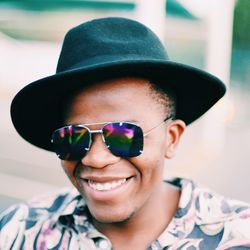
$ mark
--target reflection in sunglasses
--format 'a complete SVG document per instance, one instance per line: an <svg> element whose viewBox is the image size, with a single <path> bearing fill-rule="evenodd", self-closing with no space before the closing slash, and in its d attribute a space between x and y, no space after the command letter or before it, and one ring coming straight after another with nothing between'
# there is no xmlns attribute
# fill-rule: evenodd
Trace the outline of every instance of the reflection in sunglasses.
<svg viewBox="0 0 250 250"><path fill-rule="evenodd" d="M129 129L125 128L123 132L125 136L129 139L132 139L134 135L134 131L131 129Z"/></svg>

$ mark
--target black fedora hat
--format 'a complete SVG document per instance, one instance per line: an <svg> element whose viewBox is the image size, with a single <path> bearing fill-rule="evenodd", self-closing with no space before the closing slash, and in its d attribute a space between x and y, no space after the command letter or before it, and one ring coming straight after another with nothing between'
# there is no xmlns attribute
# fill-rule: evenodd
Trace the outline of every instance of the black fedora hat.
<svg viewBox="0 0 250 250"><path fill-rule="evenodd" d="M225 93L225 85L216 77L204 71L185 65L171 61L168 57L166 51L156 35L149 29L140 23L129 19L112 17L114 18L108 18L96 19L82 24L72 29L66 34L59 59L56 74L36 81L23 88L14 98L11 105L11 115L14 126L20 135L26 140L34 145L47 150L53 151L51 141L51 135L54 130L62 125L63 121L61 112L63 104L69 95L74 92L87 86L93 82L121 76L137 76L147 78L153 81L163 89L172 89L176 95L177 101L177 111L176 118L181 119L188 125L202 115L218 101Z"/></svg>

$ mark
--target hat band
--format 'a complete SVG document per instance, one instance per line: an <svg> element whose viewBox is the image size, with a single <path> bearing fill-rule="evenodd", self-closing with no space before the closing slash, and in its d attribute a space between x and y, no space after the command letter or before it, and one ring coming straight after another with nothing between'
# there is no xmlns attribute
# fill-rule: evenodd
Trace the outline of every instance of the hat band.
<svg viewBox="0 0 250 250"><path fill-rule="evenodd" d="M156 59L155 57L135 54L128 54L124 55L102 55L89 58L81 61L68 67L63 67L59 65L58 65L56 73L66 72L74 70L95 68L103 66L112 66L113 64L118 65L123 65L127 63L132 64L144 63L148 62L152 63L157 62L164 62L168 61L168 58L162 57Z"/></svg>

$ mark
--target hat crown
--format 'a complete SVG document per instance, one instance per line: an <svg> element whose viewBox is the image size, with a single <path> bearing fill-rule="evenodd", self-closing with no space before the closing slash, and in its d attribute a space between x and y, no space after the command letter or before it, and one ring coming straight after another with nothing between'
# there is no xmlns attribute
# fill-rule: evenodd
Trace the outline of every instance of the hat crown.
<svg viewBox="0 0 250 250"><path fill-rule="evenodd" d="M96 19L80 25L70 30L65 36L57 67L57 73L72 69L76 69L78 67L94 65L98 63L112 62L126 60L169 60L165 49L158 37L147 27L136 21L124 18L114 18L106 18Z"/></svg>

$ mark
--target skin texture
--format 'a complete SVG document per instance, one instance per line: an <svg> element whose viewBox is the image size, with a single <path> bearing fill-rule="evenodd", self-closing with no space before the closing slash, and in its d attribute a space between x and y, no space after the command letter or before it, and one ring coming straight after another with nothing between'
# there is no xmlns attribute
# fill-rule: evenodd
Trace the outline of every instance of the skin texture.
<svg viewBox="0 0 250 250"><path fill-rule="evenodd" d="M97 229L108 237L111 241L114 249L128 249L128 239L130 243L129 249L145 249L166 227L175 213L177 208L180 194L178 189L162 181L163 170L165 159L171 159L174 155L180 138L185 128L184 122L180 120L173 120L158 128L144 138L144 152L139 156L126 159L115 156L106 148L102 140L101 134L94 134L93 142L89 152L81 161L62 161L62 165L66 173L73 184L79 191L86 201L90 212L93 218L93 222ZM145 132L162 122L166 116L164 109L151 95L148 81L144 79L127 77L107 81L95 84L81 92L73 99L67 118L67 124L81 124L112 121L132 121L138 123ZM122 178L130 178L124 185L109 196L97 196L88 185L87 179L92 179L101 182L116 180ZM100 129L101 125L91 125L90 129Z"/></svg>

